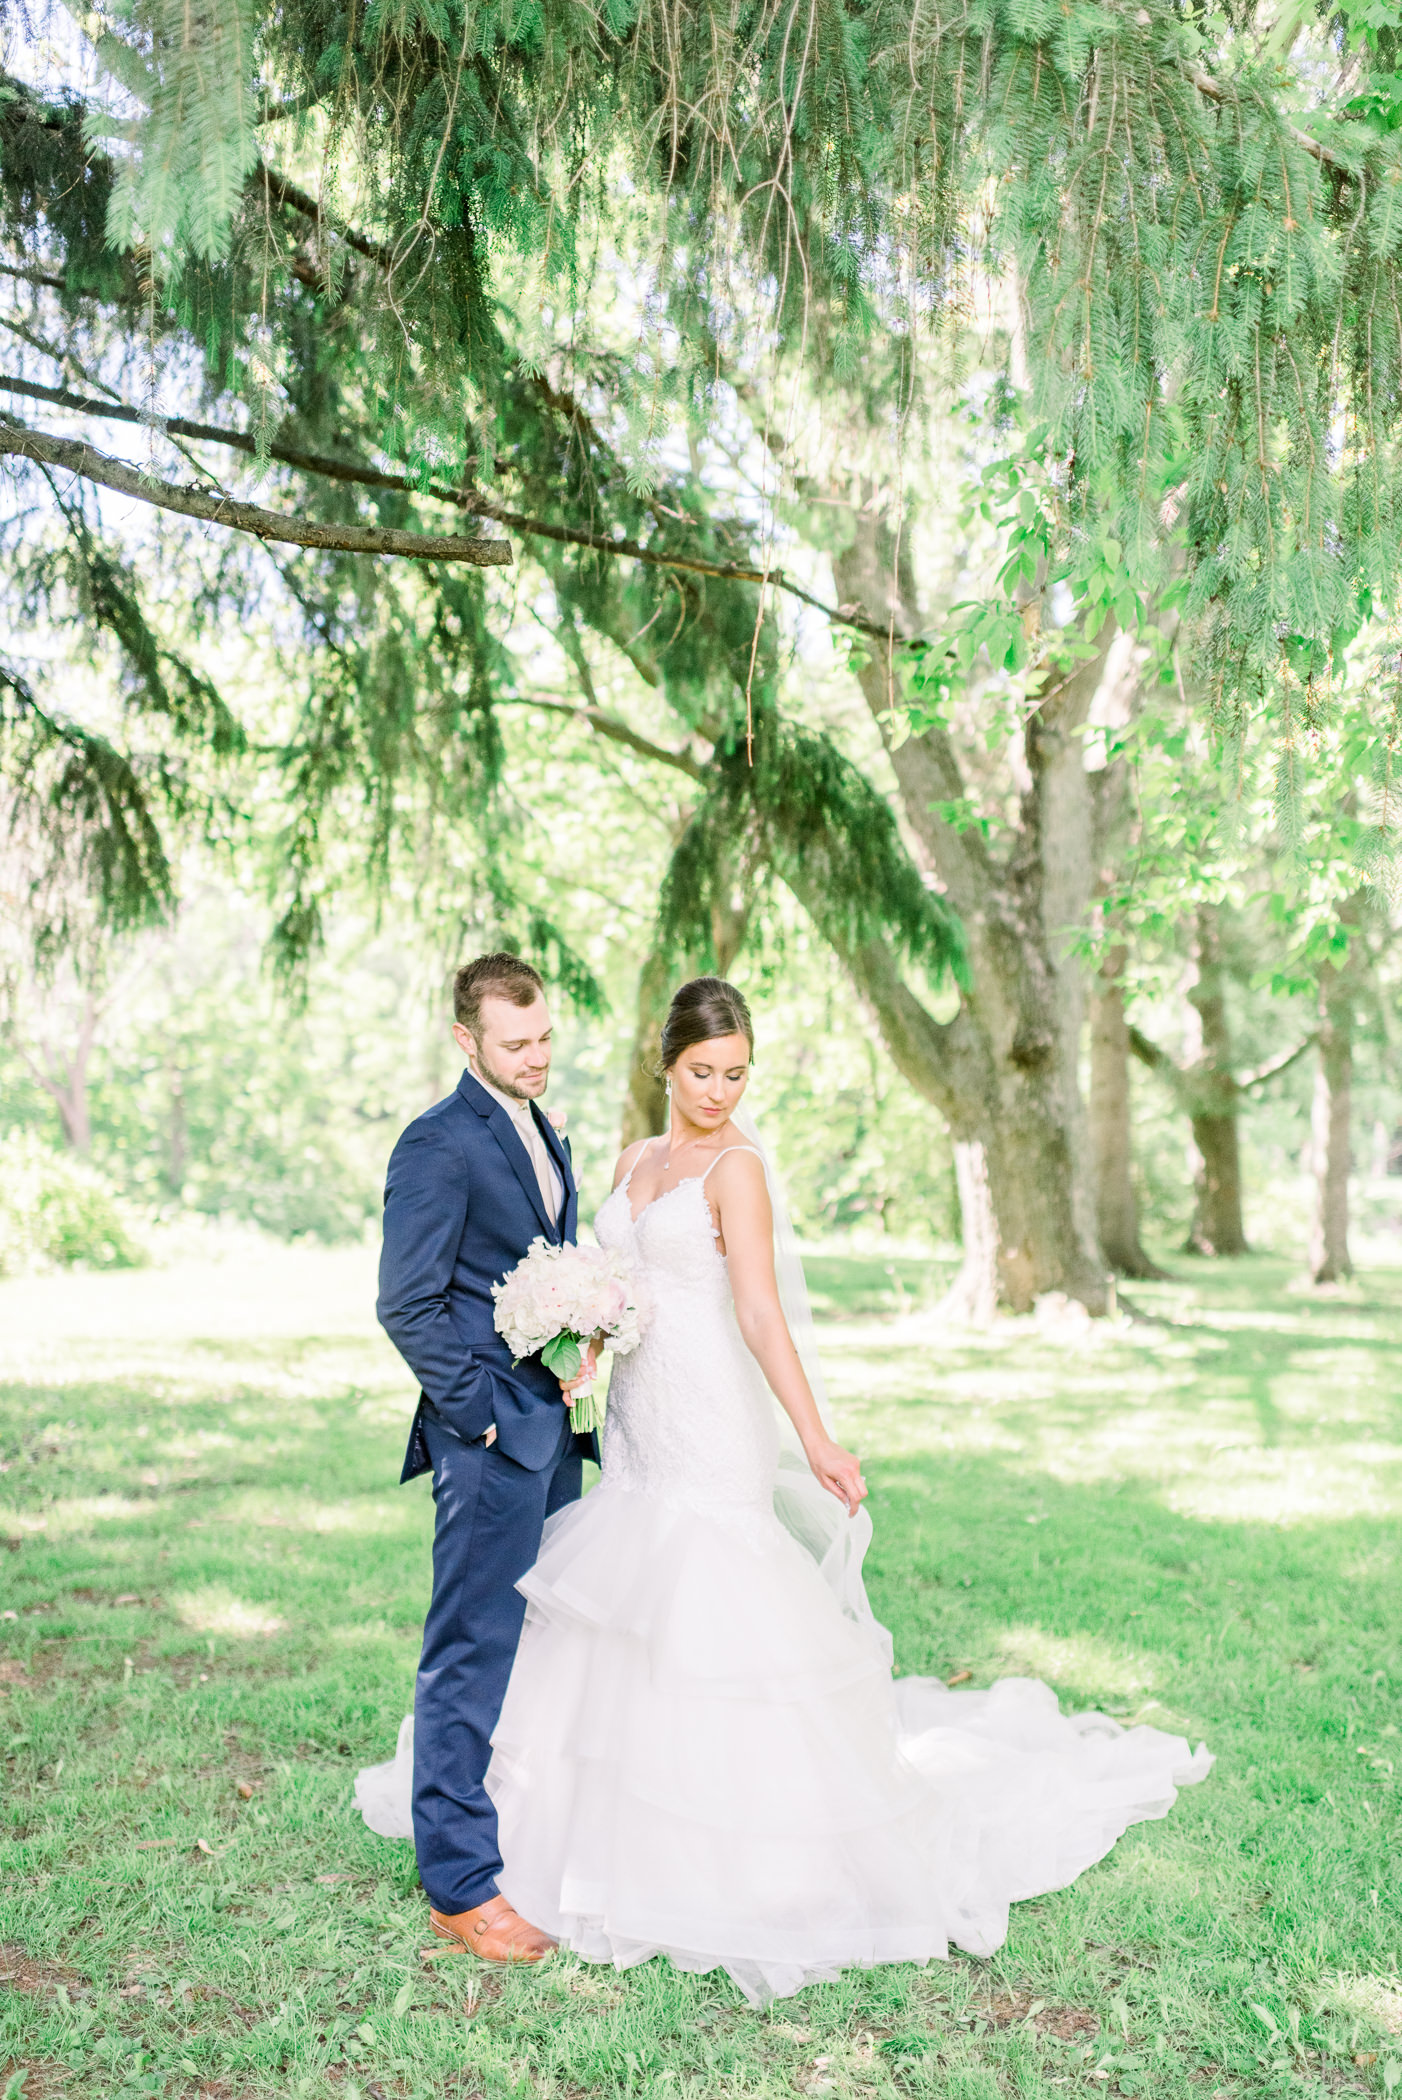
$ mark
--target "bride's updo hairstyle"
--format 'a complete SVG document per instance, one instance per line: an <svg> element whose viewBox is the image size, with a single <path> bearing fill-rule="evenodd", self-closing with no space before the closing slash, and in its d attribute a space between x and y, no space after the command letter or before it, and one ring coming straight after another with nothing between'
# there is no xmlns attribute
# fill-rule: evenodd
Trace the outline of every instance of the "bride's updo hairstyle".
<svg viewBox="0 0 1402 2100"><path fill-rule="evenodd" d="M750 1011L742 994L725 979L708 975L687 982L674 994L661 1036L661 1070L667 1073L687 1050L699 1043L735 1034L744 1035L753 1058L754 1034Z"/></svg>

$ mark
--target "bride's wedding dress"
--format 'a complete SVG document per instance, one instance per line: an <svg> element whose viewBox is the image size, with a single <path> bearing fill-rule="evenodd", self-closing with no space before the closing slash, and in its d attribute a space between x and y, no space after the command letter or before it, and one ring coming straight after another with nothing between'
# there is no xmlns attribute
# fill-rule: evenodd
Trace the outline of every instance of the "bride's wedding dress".
<svg viewBox="0 0 1402 2100"><path fill-rule="evenodd" d="M986 1955L1006 1937L1009 1903L1064 1887L1105 1854L1131 1823L1166 1815L1181 1785L1204 1778L1212 1759L1179 1737L1094 1714L1063 1717L1051 1689L1031 1679L1005 1679L986 1691L950 1691L938 1679L892 1678L889 1639L866 1608L859 1560L870 1526L832 1503L844 1535L826 1555L796 1476L782 1467L775 1403L739 1331L702 1179L685 1180L632 1216L627 1176L595 1220L600 1243L625 1250L644 1278L651 1314L641 1346L612 1367L601 1483L547 1523L540 1559L522 1582L529 1608L486 1779L499 1816L503 1891L521 1914L587 1958L628 1966L661 1951L686 1970L724 1969L756 2004L858 1965L945 1957L949 1943ZM395 1762L360 1774L356 1799L372 1829L410 1834L408 1721Z"/></svg>

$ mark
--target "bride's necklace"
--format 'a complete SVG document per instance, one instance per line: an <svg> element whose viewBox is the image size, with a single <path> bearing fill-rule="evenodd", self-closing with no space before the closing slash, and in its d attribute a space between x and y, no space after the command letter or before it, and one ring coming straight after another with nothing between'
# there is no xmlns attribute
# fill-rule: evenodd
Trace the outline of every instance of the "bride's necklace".
<svg viewBox="0 0 1402 2100"><path fill-rule="evenodd" d="M670 1171L673 1163L671 1148L671 1141L669 1136L669 1151L668 1156L662 1164L661 1171L664 1175Z"/></svg>

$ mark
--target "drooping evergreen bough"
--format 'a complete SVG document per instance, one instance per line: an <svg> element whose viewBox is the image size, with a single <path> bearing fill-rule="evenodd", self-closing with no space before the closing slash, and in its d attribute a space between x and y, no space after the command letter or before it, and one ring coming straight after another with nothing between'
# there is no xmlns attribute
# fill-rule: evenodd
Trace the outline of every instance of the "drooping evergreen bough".
<svg viewBox="0 0 1402 2100"><path fill-rule="evenodd" d="M1111 535L1146 603L1172 582L1194 627L1201 683L1224 718L1273 688L1284 647L1324 665L1396 585L1402 156L1383 89L1390 54L1358 44L1346 104L1307 94L1348 28L1296 21L1308 67L1192 8L979 3L947 15L916 1L757 0L752 6L258 7L249 0L146 0L108 18L97 52L118 92L99 98L9 79L0 100L0 210L14 346L31 381L0 429L12 456L42 424L42 384L68 401L123 395L143 360L200 375L188 419L239 433L285 509L326 526L460 532L464 513L503 522L548 575L568 638L582 627L620 647L711 757L665 893L662 938L704 953L718 880L787 879L898 1033L875 956L958 966L956 921L909 860L890 814L826 740L780 718L772 595L753 583L764 525L670 462L668 419L700 418L764 356L885 430L919 425L923 337L947 327L974 279L1007 295L1010 355L1047 461L1053 533L1039 584ZM411 571L335 548L278 559L315 656L303 718L279 755L290 814L283 842L281 941L294 957L315 943L327 837L352 806L374 865L387 866L407 784L432 808L477 813L486 887L509 927L515 903L495 805L502 753L494 712L512 691L483 576L445 564ZM158 636L131 568L101 542L92 501L42 463L22 478L47 484L62 533L26 570L26 589L112 637L136 717L160 726L160 762L132 762L44 706L18 668L5 681L4 749L61 867L98 883L115 920L161 908L170 888L156 817L212 794L210 763L239 761L240 729L210 684ZM1063 1278L1090 1301L1099 1289L1083 1229L1071 1271L1054 1254L1075 1204L1068 1184L1045 1217L1018 1298ZM843 612L890 639L891 693L913 622L895 581ZM1022 1071L1030 1035L988 1025L984 1058ZM1059 1144L1056 1071L1036 1087L1049 1160ZM599 325L608 272L638 326ZM1031 1000L1055 1037L1045 954ZM974 948L972 992L1000 966ZM979 1115L999 1112L990 1062Z"/></svg>

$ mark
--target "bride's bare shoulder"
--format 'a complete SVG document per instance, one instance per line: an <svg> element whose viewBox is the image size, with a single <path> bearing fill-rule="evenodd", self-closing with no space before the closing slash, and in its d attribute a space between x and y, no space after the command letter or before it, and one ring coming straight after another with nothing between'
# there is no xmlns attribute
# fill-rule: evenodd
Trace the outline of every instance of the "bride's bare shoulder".
<svg viewBox="0 0 1402 2100"><path fill-rule="evenodd" d="M635 1166L646 1150L651 1140L645 1137L624 1150L617 1162L612 1187L616 1189L627 1173Z"/></svg>
<svg viewBox="0 0 1402 2100"><path fill-rule="evenodd" d="M749 1144L737 1143L718 1154L707 1179L707 1187L716 1201L755 1207L768 1204L767 1180L762 1154Z"/></svg>

